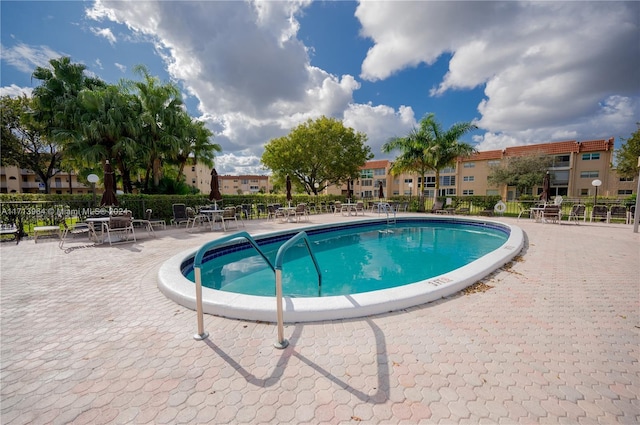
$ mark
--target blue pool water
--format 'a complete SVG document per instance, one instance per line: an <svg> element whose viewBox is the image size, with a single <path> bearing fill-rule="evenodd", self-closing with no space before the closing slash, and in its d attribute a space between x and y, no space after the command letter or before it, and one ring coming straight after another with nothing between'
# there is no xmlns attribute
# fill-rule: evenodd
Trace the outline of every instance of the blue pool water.
<svg viewBox="0 0 640 425"><path fill-rule="evenodd" d="M390 225L381 222L328 230L308 231L312 249L322 272L322 285L319 296L347 295L379 290L414 283L431 278L461 267L495 250L505 243L509 236L503 228L481 225L477 223L457 223L424 220ZM202 286L222 291L251 295L274 296L274 273L256 251L244 243L239 247L221 249L206 255L202 270ZM317 297L319 293L317 274L313 262L302 242L286 252L283 268L283 292L286 297ZM281 236L258 242L263 251L273 263L279 247L292 235ZM183 268L183 274L191 281L195 281L192 265Z"/></svg>

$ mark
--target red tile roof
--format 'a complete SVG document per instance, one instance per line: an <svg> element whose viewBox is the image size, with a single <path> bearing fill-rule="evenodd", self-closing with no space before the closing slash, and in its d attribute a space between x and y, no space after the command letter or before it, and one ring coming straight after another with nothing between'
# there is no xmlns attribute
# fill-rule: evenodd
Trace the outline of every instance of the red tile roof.
<svg viewBox="0 0 640 425"><path fill-rule="evenodd" d="M389 160L375 160L373 161L369 161L363 166L359 169L378 169L387 168L389 164Z"/></svg>
<svg viewBox="0 0 640 425"><path fill-rule="evenodd" d="M614 146L614 138L610 138L607 140L602 139L598 140L584 141L580 142L580 147L579 151L583 152L604 151L613 150Z"/></svg>
<svg viewBox="0 0 640 425"><path fill-rule="evenodd" d="M507 147L505 150L505 156L519 156L531 154L541 154L550 155L554 154L578 152L579 150L579 142L575 141L568 141L520 146Z"/></svg>
<svg viewBox="0 0 640 425"><path fill-rule="evenodd" d="M492 150L490 151L484 151L478 152L468 157L459 158L459 162L467 162L472 161L483 160L502 159L503 150Z"/></svg>

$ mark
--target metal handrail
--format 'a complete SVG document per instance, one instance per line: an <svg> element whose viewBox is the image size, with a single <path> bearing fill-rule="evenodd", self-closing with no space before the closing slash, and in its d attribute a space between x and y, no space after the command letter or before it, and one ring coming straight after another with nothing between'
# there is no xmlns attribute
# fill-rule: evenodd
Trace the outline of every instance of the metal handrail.
<svg viewBox="0 0 640 425"><path fill-rule="evenodd" d="M275 263L276 289L277 311L278 335L278 340L274 345L276 348L283 349L288 346L288 341L284 337L283 311L282 302L283 295L282 286L282 267L284 259L284 255L287 250L294 245L301 239L304 240L305 244L316 269L318 276L318 296L321 296L322 275L320 268L311 248L310 241L305 231L301 231L282 245L277 252Z"/></svg>
<svg viewBox="0 0 640 425"><path fill-rule="evenodd" d="M267 257L260 249L256 241L246 232L241 232L211 241L203 245L196 253L194 257L194 272L196 284L196 306L198 326L198 334L194 334L194 339L199 340L205 339L210 335L204 331L202 299L202 290L201 269L204 256L210 249L214 247L235 239L244 238L253 246L267 263L271 269L275 272L275 268L271 262Z"/></svg>

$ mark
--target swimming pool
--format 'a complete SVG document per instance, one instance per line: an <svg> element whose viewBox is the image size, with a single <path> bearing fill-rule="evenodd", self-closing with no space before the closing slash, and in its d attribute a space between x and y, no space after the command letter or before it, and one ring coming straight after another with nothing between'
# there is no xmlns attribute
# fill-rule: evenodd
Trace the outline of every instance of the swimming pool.
<svg viewBox="0 0 640 425"><path fill-rule="evenodd" d="M291 278L283 283L285 290L285 322L299 322L358 317L401 309L421 304L450 295L475 282L512 259L523 247L523 232L517 227L497 222L460 217L420 217L399 218L389 229L394 235L417 232L425 242L424 232L440 234L440 239L454 240L441 255L436 255L432 246L412 247L404 252L385 253L406 260L412 270L400 268L394 275L376 276L384 267L374 260L369 261L355 260L343 274L349 275L349 280L340 275L340 266L332 267L338 274L325 276L323 271L322 298L309 296L318 289L306 283L307 294L297 289L286 296L287 286L296 280L308 280L313 278ZM233 262L225 276L221 276L223 268L213 266L208 277L203 274L203 285L224 286L230 276L240 276L242 271L257 272L264 284L261 289L264 293L251 295L203 287L203 308L206 313L247 320L275 321L276 302L273 296L274 281L273 272L264 266L264 260L255 258L245 262ZM377 249L385 251L378 243L392 235L370 229L376 224L386 224L386 220L374 219L364 219L343 223L315 226L254 236L261 246L267 242L274 243L291 237L301 230L305 230L314 241L312 247L315 253L317 245L331 233L346 235L345 239L354 239L354 229L358 229L358 235L367 235ZM164 294L181 305L195 309L195 285L183 275L189 274L195 250L174 256L162 266L158 275L158 286ZM437 256L439 266L445 257L456 257L456 252L470 244L465 235L474 233L489 234L492 242L481 254L473 254L468 264L452 264L453 269L445 270L425 266L427 258ZM337 294L330 287L333 282L343 287L345 282L354 280L358 276L366 276L365 292L349 287L345 293ZM296 269L296 262L306 263L300 270L309 275L309 257L299 256L284 264L283 271ZM409 277L403 286L389 287L396 279ZM240 254L228 252L238 249L225 244L225 248L231 259ZM217 254L208 254L208 261L214 266ZM427 268L427 276L414 275L414 271L424 272ZM419 257L408 258L410 250ZM414 246L420 238L408 240ZM218 275L217 284L214 275Z"/></svg>

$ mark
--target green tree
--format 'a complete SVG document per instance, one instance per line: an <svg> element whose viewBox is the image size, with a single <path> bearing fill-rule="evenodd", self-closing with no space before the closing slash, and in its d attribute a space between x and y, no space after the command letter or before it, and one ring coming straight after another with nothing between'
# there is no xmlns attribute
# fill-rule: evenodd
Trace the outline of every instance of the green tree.
<svg viewBox="0 0 640 425"><path fill-rule="evenodd" d="M367 139L366 135L344 126L342 122L334 118L329 118L322 116L314 121L310 119L305 123L301 124L295 128L286 136L270 140L265 147L261 160L262 164L273 171L276 177L284 180L284 176L289 174L293 184L302 189L308 194L317 194L329 185L340 185L348 180L358 178L361 166L374 157L369 147L365 145Z"/></svg>
<svg viewBox="0 0 640 425"><path fill-rule="evenodd" d="M496 186L503 185L516 187L519 196L521 194L531 193L532 187L541 185L545 175L552 162L552 157L541 154L532 154L530 155L509 157L505 159L498 165L492 166L488 179L489 183Z"/></svg>
<svg viewBox="0 0 640 425"><path fill-rule="evenodd" d="M195 163L201 162L212 168L216 152L221 152L223 148L218 144L212 143L213 133L205 127L204 122L193 120L188 114L183 113L181 119L184 122L179 126L183 132L180 136L178 145L176 150L170 154L171 159L178 167L177 181L181 180L184 175L184 167L190 159Z"/></svg>
<svg viewBox="0 0 640 425"><path fill-rule="evenodd" d="M161 84L157 77L151 76L146 67L139 65L134 68L135 72L142 75L144 81L128 81L127 86L134 89L140 104L140 114L138 118L140 127L138 135L138 141L147 164L144 186L148 189L150 174L153 179L154 186L158 186L161 176L162 161L166 158L168 154L179 150L181 141L179 135L187 132L184 128L185 122L181 119L183 110L183 103L181 99L179 89L173 84Z"/></svg>
<svg viewBox="0 0 640 425"><path fill-rule="evenodd" d="M617 165L616 170L619 176L629 178L635 178L640 170L638 166L638 159L640 156L640 123L638 121L636 130L629 139L622 139L624 142L620 149L616 150L616 159Z"/></svg>
<svg viewBox="0 0 640 425"><path fill-rule="evenodd" d="M423 200L425 176L426 170L435 171L435 183L434 200L437 199L440 185L440 169L454 166L459 157L469 156L476 152L474 147L458 140L463 135L477 128L473 123L467 122L456 123L451 128L444 130L439 122L435 120L435 115L431 113L425 116L421 121L418 129L413 129L407 137L392 139L383 146L383 151L388 153L399 148L401 153L396 162L392 167L392 173L396 175L403 172L417 172L421 174L423 184L421 194L421 201ZM425 202L420 202L419 210L423 210Z"/></svg>
<svg viewBox="0 0 640 425"><path fill-rule="evenodd" d="M62 154L55 143L48 139L45 127L39 122L33 119L33 100L25 96L14 98L3 96L0 101L2 153L0 160L0 165L13 165L32 170L45 185L45 193L49 193L50 178L59 172Z"/></svg>
<svg viewBox="0 0 640 425"><path fill-rule="evenodd" d="M67 144L69 154L82 159L85 166L91 168L97 163L104 164L107 159L116 166L122 177L123 190L127 193L132 193L131 172L136 168L135 159L138 148L136 140L139 129L137 117L139 116L139 104L134 97L124 92L121 87L110 85L101 89L83 90L79 93L78 98L81 111L79 125L70 138L72 141Z"/></svg>

